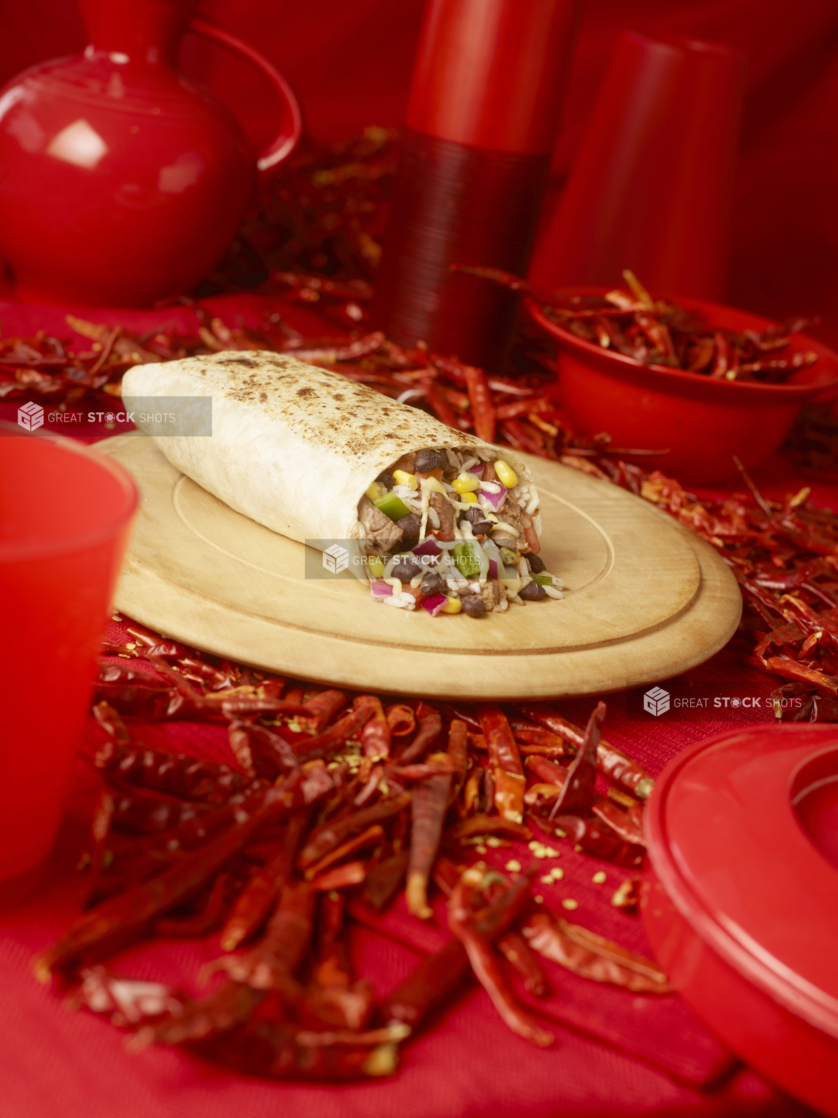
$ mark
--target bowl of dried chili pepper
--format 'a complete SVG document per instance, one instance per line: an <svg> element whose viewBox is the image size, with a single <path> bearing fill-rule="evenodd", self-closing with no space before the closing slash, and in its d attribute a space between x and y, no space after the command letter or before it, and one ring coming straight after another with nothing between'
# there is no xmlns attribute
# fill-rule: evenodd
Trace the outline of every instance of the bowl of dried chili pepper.
<svg viewBox="0 0 838 1118"><path fill-rule="evenodd" d="M755 314L691 298L652 297L629 271L626 290L586 286L558 292L549 300L529 294L524 303L532 319L556 341L560 396L567 415L580 434L608 433L615 445L657 452L659 469L688 483L714 483L737 475L736 457L745 468L753 468L779 447L791 428L804 402L838 393L838 354L800 331L809 324L799 320L778 324Z"/></svg>

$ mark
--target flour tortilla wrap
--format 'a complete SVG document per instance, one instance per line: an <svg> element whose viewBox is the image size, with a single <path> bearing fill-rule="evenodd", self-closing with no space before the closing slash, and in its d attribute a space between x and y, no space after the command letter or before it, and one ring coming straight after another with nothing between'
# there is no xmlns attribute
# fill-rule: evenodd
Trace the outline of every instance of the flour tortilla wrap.
<svg viewBox="0 0 838 1118"><path fill-rule="evenodd" d="M486 462L505 460L516 472L520 482L531 483L529 467L508 448L495 447L469 434L452 429L417 408L401 404L345 376L312 366L286 355L260 351L231 351L158 364L135 365L123 377L123 397L212 396L212 436L153 437L160 450L176 468L233 508L270 529L298 541L361 541L366 532L358 520L358 503L376 477L405 454L423 449L463 450ZM541 515L537 512L531 517L537 536L541 537Z"/></svg>

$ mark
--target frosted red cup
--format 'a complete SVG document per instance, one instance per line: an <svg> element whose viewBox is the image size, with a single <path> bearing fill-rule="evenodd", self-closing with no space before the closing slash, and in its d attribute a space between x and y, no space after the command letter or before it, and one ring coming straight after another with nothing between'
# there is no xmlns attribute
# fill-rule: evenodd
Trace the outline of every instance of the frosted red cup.
<svg viewBox="0 0 838 1118"><path fill-rule="evenodd" d="M653 39L625 30L618 40L584 138L554 213L538 236L529 278L535 285L550 289L579 284L621 284L623 269L630 268L647 287L724 303L727 261L729 217L745 83L745 56L725 45L672 36Z"/></svg>
<svg viewBox="0 0 838 1118"><path fill-rule="evenodd" d="M72 766L90 704L98 652L138 497L133 481L125 471L107 457L64 438L22 432L21 428L0 422L0 675L3 699L0 714L0 903L9 905L37 885L60 823Z"/></svg>

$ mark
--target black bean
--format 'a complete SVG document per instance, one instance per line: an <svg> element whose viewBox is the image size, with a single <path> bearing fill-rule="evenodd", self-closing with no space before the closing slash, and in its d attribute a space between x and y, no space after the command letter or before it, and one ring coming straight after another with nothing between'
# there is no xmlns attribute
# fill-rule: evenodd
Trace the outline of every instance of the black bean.
<svg viewBox="0 0 838 1118"><path fill-rule="evenodd" d="M465 512L464 517L472 525L472 529L475 534L487 534L491 528L493 522L489 521L482 509L477 506L472 506Z"/></svg>
<svg viewBox="0 0 838 1118"><path fill-rule="evenodd" d="M484 602L476 595L472 594L461 597L462 611L471 617L480 617L484 616L486 612Z"/></svg>
<svg viewBox="0 0 838 1118"><path fill-rule="evenodd" d="M447 586L445 581L440 575L428 572L423 578L420 587L422 595L427 599L441 593L445 594L447 591Z"/></svg>
<svg viewBox="0 0 838 1118"><path fill-rule="evenodd" d="M395 481L392 475L385 471L377 475L376 481L383 485L386 489L390 490L395 486Z"/></svg>
<svg viewBox="0 0 838 1118"><path fill-rule="evenodd" d="M545 565L540 556L535 553L528 553L526 556L530 571L534 574L542 573L545 569Z"/></svg>
<svg viewBox="0 0 838 1118"><path fill-rule="evenodd" d="M425 449L417 452L415 456L414 464L414 468L417 472L426 473L438 468L445 469L447 465L447 456L444 451L438 450Z"/></svg>
<svg viewBox="0 0 838 1118"><path fill-rule="evenodd" d="M525 600L534 601L545 599L547 596L545 588L535 581L532 581L518 591L518 596Z"/></svg>
<svg viewBox="0 0 838 1118"><path fill-rule="evenodd" d="M421 525L421 517L415 513L410 513L396 522L398 527L402 530L407 538L414 538L418 539L419 532Z"/></svg>
<svg viewBox="0 0 838 1118"><path fill-rule="evenodd" d="M420 565L411 560L407 559L401 561L395 565L392 571L392 576L403 581L409 581L417 575L422 569Z"/></svg>

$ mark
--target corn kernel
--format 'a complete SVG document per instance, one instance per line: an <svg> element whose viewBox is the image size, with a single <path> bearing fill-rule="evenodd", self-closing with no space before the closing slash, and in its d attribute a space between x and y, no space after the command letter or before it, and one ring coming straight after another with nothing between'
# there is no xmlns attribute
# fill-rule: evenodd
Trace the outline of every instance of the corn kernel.
<svg viewBox="0 0 838 1118"><path fill-rule="evenodd" d="M378 557L373 556L369 560L368 566L370 570L377 578L381 578L384 574L385 566L382 560Z"/></svg>
<svg viewBox="0 0 838 1118"><path fill-rule="evenodd" d="M439 492L445 494L447 493L446 489L438 479L434 477L422 478L422 483L423 487L432 491Z"/></svg>
<svg viewBox="0 0 838 1118"><path fill-rule="evenodd" d="M477 498L475 494L470 492L467 492L460 495L462 503L470 504L473 503L477 504Z"/></svg>
<svg viewBox="0 0 838 1118"><path fill-rule="evenodd" d="M387 491L383 485L377 481L373 481L366 492L366 496L372 501L384 495Z"/></svg>
<svg viewBox="0 0 838 1118"><path fill-rule="evenodd" d="M462 603L458 598L452 597L447 597L446 603L442 608L441 612L451 614L459 613L462 609Z"/></svg>
<svg viewBox="0 0 838 1118"><path fill-rule="evenodd" d="M397 485L408 485L410 489L418 489L418 481L414 475L402 470L395 470L392 475Z"/></svg>
<svg viewBox="0 0 838 1118"><path fill-rule="evenodd" d="M480 481L472 474L467 476L460 476L453 480L452 485L455 490L461 495L467 493L474 492L480 488Z"/></svg>
<svg viewBox="0 0 838 1118"><path fill-rule="evenodd" d="M501 460L494 463L494 467L497 478L507 489L511 489L517 484L518 480L517 476L510 466L505 462Z"/></svg>

